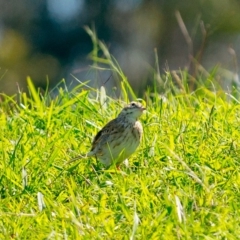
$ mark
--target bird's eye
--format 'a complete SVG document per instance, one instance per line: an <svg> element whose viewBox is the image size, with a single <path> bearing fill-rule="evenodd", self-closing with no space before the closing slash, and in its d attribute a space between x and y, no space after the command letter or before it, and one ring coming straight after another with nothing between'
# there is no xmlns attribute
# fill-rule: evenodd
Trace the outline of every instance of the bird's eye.
<svg viewBox="0 0 240 240"><path fill-rule="evenodd" d="M131 103L131 105L132 107L136 107L136 104L135 103Z"/></svg>

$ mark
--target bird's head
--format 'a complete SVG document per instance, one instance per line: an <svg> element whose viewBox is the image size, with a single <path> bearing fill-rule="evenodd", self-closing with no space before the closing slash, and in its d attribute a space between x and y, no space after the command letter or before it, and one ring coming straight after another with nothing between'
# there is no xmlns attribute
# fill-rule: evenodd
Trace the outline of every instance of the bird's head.
<svg viewBox="0 0 240 240"><path fill-rule="evenodd" d="M135 119L135 120L139 118L142 114L145 109L146 111L146 109L141 103L137 102L133 102L135 101L132 102L123 108L119 115L119 116L123 116L130 119Z"/></svg>

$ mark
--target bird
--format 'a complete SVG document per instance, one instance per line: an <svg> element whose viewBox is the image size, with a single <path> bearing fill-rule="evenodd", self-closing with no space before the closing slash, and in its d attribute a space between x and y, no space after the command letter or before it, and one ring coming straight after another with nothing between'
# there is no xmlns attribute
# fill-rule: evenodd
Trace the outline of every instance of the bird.
<svg viewBox="0 0 240 240"><path fill-rule="evenodd" d="M96 135L93 140L92 145L90 150L85 157L96 157L101 163L107 167L111 166L112 164L116 164L117 169L120 169L119 166L124 160L129 158L136 150L140 144L142 138L143 132L143 128L141 123L139 120L140 117L146 109L140 102L131 102L123 108L116 118L108 122ZM69 161L71 162L77 160L84 156L79 156Z"/></svg>

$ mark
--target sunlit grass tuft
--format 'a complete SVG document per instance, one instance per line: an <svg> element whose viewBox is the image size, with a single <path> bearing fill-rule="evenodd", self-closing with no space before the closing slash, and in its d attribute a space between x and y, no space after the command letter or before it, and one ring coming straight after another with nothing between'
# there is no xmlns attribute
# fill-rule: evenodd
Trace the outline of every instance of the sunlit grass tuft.
<svg viewBox="0 0 240 240"><path fill-rule="evenodd" d="M129 160L129 166L121 165L121 171L117 171L114 167L107 170L93 158L80 160L71 164L65 164L72 158L89 150L94 136L101 127L117 115L124 103L136 98L135 94L120 68L104 46L100 44L105 57L105 61L95 58L96 63L102 62L119 76L121 95L119 99L111 98L104 87L93 89L85 83L81 83L70 91L65 86L56 88L54 96L50 92L43 94L34 86L28 77L29 92L19 92L17 101L14 97L4 96L0 104L0 154L1 158L0 169L0 239L179 239L238 239L240 232L240 170L239 163L240 123L239 106L236 96L229 93L227 98L223 90L212 91L208 86L201 85L192 93L186 85L187 72L180 73L177 88L173 80L175 74L168 72L160 78L165 82L165 94L161 96L156 92L147 92L142 102L147 105L147 111L141 119L144 127L144 137L140 148Z"/></svg>

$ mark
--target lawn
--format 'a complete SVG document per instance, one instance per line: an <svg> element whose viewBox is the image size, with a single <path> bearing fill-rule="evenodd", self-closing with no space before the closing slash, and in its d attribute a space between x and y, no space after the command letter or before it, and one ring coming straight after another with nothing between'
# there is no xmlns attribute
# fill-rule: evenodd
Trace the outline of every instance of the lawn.
<svg viewBox="0 0 240 240"><path fill-rule="evenodd" d="M236 97L240 93L236 90L227 94L219 87L214 87L213 77L204 79L206 84L199 83L194 91L190 91L187 84L188 74L183 71L179 76L180 81L174 81L172 72L167 72L161 78L164 83L165 91L161 96L156 89L152 91L148 90L141 101L147 106L147 112L140 118L144 128L144 136L140 147L129 159L128 164L122 164L120 172L113 166L106 170L95 158L84 159L68 164L69 159L89 151L93 137L106 123L117 115L126 102L138 99L120 68L101 42L96 42L95 47L99 45L105 57L93 57L94 63L106 64L108 69L118 76L120 95L118 99L111 97L103 85L99 90L89 87L85 81L70 90L63 84L56 87L53 92L49 90L43 93L33 86L31 79L27 78L29 89L27 93L19 91L16 96L11 97L1 94L0 114L0 239L213 239L238 239L240 235L240 166L239 155L240 133L240 107Z"/></svg>

